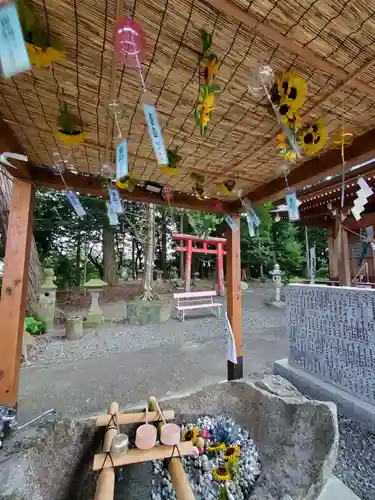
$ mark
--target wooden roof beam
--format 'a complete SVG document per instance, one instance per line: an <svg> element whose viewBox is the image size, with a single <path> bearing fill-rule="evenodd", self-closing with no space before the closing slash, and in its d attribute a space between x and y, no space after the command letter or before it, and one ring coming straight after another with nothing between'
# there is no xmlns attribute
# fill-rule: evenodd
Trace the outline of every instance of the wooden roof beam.
<svg viewBox="0 0 375 500"><path fill-rule="evenodd" d="M289 186L298 189L310 184L313 184L326 176L340 172L342 165L341 151L337 149L329 151L322 156L314 158L304 163L292 170L288 176L288 180ZM345 148L346 169L347 169L375 158L375 129L373 129L360 136L356 137L351 145ZM246 194L247 197L254 203L261 204L270 200L274 200L282 196L285 189L285 181L283 176L278 178Z"/></svg>
<svg viewBox="0 0 375 500"><path fill-rule="evenodd" d="M229 0L207 0L208 3L219 11L224 13L234 18L239 22L258 32L268 38L272 40L284 49L300 57L313 66L323 71L336 77L341 80L346 80L352 77L350 74L338 66L327 60L319 56L310 49L301 45L290 37L282 34L275 29L259 21L256 16L244 10L233 3ZM364 82L357 80L355 85L358 90L375 98L375 89Z"/></svg>
<svg viewBox="0 0 375 500"><path fill-rule="evenodd" d="M124 190L120 190L121 197L127 200L164 205L170 205L181 208L220 214L232 214L237 212L238 208L236 204L214 199L209 199L199 200L193 196L180 193L174 193L174 199L169 202L165 200L157 194L146 191L141 187L137 186L132 193ZM85 175L77 175L70 172L64 173L64 179L68 187L73 187L78 193L87 194L108 198L108 194L102 178ZM37 186L51 189L62 190L67 189L60 175L53 174L47 167L32 166L32 178Z"/></svg>
<svg viewBox="0 0 375 500"><path fill-rule="evenodd" d="M11 129L2 116L0 114L0 155L5 152L9 152L22 154L26 154L14 135ZM16 169L0 164L5 169L14 177L27 179L31 179L30 167L30 163L16 160L11 160L12 164L17 167Z"/></svg>

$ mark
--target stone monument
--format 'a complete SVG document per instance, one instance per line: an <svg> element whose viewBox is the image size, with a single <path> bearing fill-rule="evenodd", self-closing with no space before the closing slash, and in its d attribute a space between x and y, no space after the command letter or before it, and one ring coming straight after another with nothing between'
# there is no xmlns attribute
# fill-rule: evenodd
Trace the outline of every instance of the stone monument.
<svg viewBox="0 0 375 500"><path fill-rule="evenodd" d="M54 327L55 308L56 300L56 289L57 287L54 282L54 272L52 268L44 268L44 279L42 284L40 288L39 301L39 312L38 316L45 323L46 333L50 332Z"/></svg>
<svg viewBox="0 0 375 500"><path fill-rule="evenodd" d="M85 326L88 327L97 325L103 321L103 312L98 303L99 299L99 295L105 286L108 284L100 279L91 279L83 285L90 294L92 299L90 308L86 316L85 321Z"/></svg>

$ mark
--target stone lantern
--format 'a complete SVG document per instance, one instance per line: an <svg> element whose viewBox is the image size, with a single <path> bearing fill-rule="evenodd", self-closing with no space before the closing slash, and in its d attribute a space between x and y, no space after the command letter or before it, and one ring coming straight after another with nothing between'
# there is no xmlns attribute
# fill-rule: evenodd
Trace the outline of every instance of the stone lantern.
<svg viewBox="0 0 375 500"><path fill-rule="evenodd" d="M100 279L91 279L83 285L90 294L92 299L90 308L86 316L85 326L95 326L103 321L103 312L100 307L98 302L99 298L99 295L105 286L109 285Z"/></svg>
<svg viewBox="0 0 375 500"><path fill-rule="evenodd" d="M275 300L271 302L271 303L277 307L283 307L285 303L281 301L281 288L283 285L282 281L282 277L285 273L280 269L280 265L276 262L273 270L272 270L270 274L274 283L275 287Z"/></svg>
<svg viewBox="0 0 375 500"><path fill-rule="evenodd" d="M39 301L39 318L44 321L46 330L46 332L50 332L54 327L55 308L56 300L56 289L57 287L54 282L54 272L52 268L44 268L44 279L42 284L40 288Z"/></svg>

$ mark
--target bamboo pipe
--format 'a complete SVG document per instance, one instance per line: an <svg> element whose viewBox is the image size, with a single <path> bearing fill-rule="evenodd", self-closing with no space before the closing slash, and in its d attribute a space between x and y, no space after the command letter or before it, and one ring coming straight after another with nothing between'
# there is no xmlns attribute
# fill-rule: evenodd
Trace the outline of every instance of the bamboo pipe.
<svg viewBox="0 0 375 500"><path fill-rule="evenodd" d="M188 480L182 464L180 458L172 458L169 462L168 466L168 470L170 474L172 480L172 484L175 490L176 494L178 500L195 500L195 496L191 488L191 486Z"/></svg>
<svg viewBox="0 0 375 500"><path fill-rule="evenodd" d="M95 496L94 500L114 500L115 475L115 471L112 466L107 468L103 468L99 474ZM119 406L117 402L112 402L108 410L109 415L115 415L115 424L114 424L112 420L107 424L107 428L116 425L115 428L106 429L103 446L103 453L106 453L110 451L112 441L118 432L117 414L119 410ZM107 462L111 459L107 458Z"/></svg>

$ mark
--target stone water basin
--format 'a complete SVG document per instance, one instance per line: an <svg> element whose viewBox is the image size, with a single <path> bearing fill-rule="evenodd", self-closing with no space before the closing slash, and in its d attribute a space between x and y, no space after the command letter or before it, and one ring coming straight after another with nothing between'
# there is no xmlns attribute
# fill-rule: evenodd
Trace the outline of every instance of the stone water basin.
<svg viewBox="0 0 375 500"><path fill-rule="evenodd" d="M301 395L290 383L277 376L266 376L242 381L214 384L194 393L170 398L161 401L162 408L174 408L178 420L193 421L203 415L225 415L230 417L250 434L259 452L261 464L261 473L246 500L312 500L317 499L335 464L338 445L338 428L335 404L309 400ZM81 422L65 419L35 429L31 429L10 439L0 454L0 500L90 500L94 498L97 476L91 469L94 453L100 450L104 430L98 431L90 420ZM144 463L118 469L115 491L115 500L149 500L151 491L151 482L153 477L153 463ZM123 429L131 434L135 429Z"/></svg>

